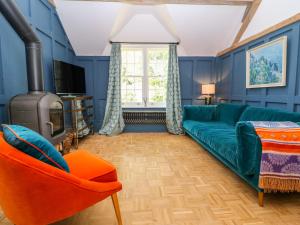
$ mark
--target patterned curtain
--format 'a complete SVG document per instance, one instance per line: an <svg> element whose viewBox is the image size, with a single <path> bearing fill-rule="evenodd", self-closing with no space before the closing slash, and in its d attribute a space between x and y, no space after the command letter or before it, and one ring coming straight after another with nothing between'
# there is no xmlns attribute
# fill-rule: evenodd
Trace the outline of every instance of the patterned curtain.
<svg viewBox="0 0 300 225"><path fill-rule="evenodd" d="M109 75L109 79L107 95L107 100L104 119L103 122L102 127L99 132L99 134L110 135L116 135L122 132L125 126L122 114L121 97L121 81L120 83L121 75L121 45L118 43L113 43L110 56Z"/></svg>
<svg viewBox="0 0 300 225"><path fill-rule="evenodd" d="M166 113L166 122L168 131L173 134L182 134L182 125L181 127L182 119L181 96L180 87L180 83L179 70L177 52L177 45L175 44L170 44L169 47L169 56L168 73L167 90Z"/></svg>

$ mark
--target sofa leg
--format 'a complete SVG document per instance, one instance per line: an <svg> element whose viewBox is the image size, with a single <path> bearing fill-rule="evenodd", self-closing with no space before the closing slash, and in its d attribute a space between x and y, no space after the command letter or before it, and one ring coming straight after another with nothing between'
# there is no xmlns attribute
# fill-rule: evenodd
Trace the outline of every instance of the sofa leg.
<svg viewBox="0 0 300 225"><path fill-rule="evenodd" d="M263 207L264 205L264 192L258 192L258 202L259 206Z"/></svg>
<svg viewBox="0 0 300 225"><path fill-rule="evenodd" d="M112 201L114 206L116 217L117 217L118 225L122 225L122 221L120 209L118 200L117 193L115 193L111 195Z"/></svg>

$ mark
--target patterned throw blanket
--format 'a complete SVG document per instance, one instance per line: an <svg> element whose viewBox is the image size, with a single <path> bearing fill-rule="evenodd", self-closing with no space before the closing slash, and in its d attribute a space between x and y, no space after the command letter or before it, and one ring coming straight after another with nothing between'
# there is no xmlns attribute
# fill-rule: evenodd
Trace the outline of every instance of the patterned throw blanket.
<svg viewBox="0 0 300 225"><path fill-rule="evenodd" d="M259 187L263 189L266 192L278 192L276 191L285 192L300 191L300 127L298 124L291 122L258 122L251 122L262 142L262 154L260 171L259 182Z"/></svg>

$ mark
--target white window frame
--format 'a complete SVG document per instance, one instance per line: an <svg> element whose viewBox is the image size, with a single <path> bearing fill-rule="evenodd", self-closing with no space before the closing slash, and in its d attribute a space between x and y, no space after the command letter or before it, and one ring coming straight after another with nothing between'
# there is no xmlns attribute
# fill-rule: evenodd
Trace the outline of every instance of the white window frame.
<svg viewBox="0 0 300 225"><path fill-rule="evenodd" d="M150 103L149 100L149 87L148 83L149 79L148 70L148 55L147 53L148 49L154 48L160 48L160 49L164 48L168 50L169 46L165 44L150 44L144 45L128 44L124 44L120 47L123 48L127 48L125 47L132 48L138 48L142 49L143 55L143 69L142 88L142 97L143 101L141 105L134 103L130 104L130 103L123 104L122 102L122 107L125 108L165 108L166 106L166 102L161 104L160 103L156 104Z"/></svg>

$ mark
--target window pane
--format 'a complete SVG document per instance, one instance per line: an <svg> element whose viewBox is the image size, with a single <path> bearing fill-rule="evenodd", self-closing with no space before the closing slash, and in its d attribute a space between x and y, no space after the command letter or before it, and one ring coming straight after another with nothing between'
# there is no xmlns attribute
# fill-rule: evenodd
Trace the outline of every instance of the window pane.
<svg viewBox="0 0 300 225"><path fill-rule="evenodd" d="M122 56L121 79L121 91L122 105L126 107L127 106L141 106L143 102L143 83L142 85L143 77L143 50L140 48L122 48Z"/></svg>
<svg viewBox="0 0 300 225"><path fill-rule="evenodd" d="M123 104L130 103L142 103L142 77L135 77L123 76L121 79L122 83L121 84L121 90L122 102Z"/></svg>
<svg viewBox="0 0 300 225"><path fill-rule="evenodd" d="M143 53L142 49L138 48L123 48L122 51L122 73L127 76L142 76L143 74Z"/></svg>
<svg viewBox="0 0 300 225"><path fill-rule="evenodd" d="M165 106L166 100L166 89L167 81L168 59L168 49L166 48L150 48L152 49L148 49L147 53L148 65L147 70L148 68L148 86L149 100L149 104L153 106Z"/></svg>
<svg viewBox="0 0 300 225"><path fill-rule="evenodd" d="M165 105L166 99L166 88L167 82L166 77L160 77L154 76L156 77L149 77L149 102L158 105Z"/></svg>
<svg viewBox="0 0 300 225"><path fill-rule="evenodd" d="M121 79L121 87L122 103L123 107L142 107L146 106L163 107L165 106L166 98L167 73L168 67L168 56L169 52L166 46L159 47L143 46L122 46L122 56ZM143 71L145 67L147 71ZM142 100L147 100L146 103ZM145 62L144 59L148 59Z"/></svg>
<svg viewBox="0 0 300 225"><path fill-rule="evenodd" d="M153 49L148 49L148 75L151 76L167 76L168 64L168 49L166 48L151 48Z"/></svg>

